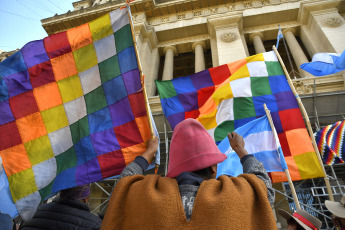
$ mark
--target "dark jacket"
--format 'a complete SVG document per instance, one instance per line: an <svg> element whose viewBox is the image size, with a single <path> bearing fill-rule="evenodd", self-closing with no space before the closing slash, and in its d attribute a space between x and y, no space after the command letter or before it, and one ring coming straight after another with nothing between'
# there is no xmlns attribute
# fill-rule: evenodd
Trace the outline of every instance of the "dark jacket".
<svg viewBox="0 0 345 230"><path fill-rule="evenodd" d="M23 224L20 229L25 230L43 229L52 230L82 230L99 229L101 225L102 220L97 216L91 213L87 205L79 200L74 200L63 198L56 198L50 203L44 204L39 206L36 212L31 220Z"/></svg>

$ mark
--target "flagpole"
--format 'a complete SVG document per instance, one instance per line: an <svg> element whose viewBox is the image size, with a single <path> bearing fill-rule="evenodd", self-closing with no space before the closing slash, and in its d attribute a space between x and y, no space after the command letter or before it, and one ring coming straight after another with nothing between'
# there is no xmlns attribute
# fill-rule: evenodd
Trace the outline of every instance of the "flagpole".
<svg viewBox="0 0 345 230"><path fill-rule="evenodd" d="M284 170L287 177L288 181L292 194L294 201L296 205L297 209L301 209L301 208L296 191L293 183L288 169L286 169ZM273 123L272 117L271 116L270 111L267 107L266 104L264 104L264 108L268 119L272 130L274 133L275 136L275 127ZM279 151L278 148L277 151Z"/></svg>
<svg viewBox="0 0 345 230"><path fill-rule="evenodd" d="M151 137L154 138L154 132L150 114L149 104L145 86L144 81L144 76L143 78L141 63L139 58L137 46L136 39L134 35L134 30L132 18L130 8L129 3L127 0L126 5L128 14L131 28L132 37L134 42L134 46L137 60L138 60L138 68L140 73L140 77L142 80L142 88L145 99L145 105L148 119L150 131L151 133Z"/></svg>
<svg viewBox="0 0 345 230"><path fill-rule="evenodd" d="M129 4L130 0L127 0L126 3L127 10L130 24L131 28L132 37L134 45L136 56L138 63L138 67L140 74L141 81L143 93L145 101L145 105L148 121L149 126L151 134L151 138L154 139L155 137L151 117L151 111L150 111L148 99L145 85L144 78L142 71L141 63L139 57L138 52L136 39L134 33L134 29L132 17L130 8ZM155 162L155 174L158 174L159 162Z"/></svg>
<svg viewBox="0 0 345 230"><path fill-rule="evenodd" d="M310 121L304 106L293 85L292 81L286 68L275 46L273 44L273 49L282 67L289 85L292 91L295 96L299 106L305 118L308 130L314 149L320 165L324 174L324 179L330 200L334 202L334 199L330 184L322 161L321 156L316 143L312 130L310 123Z"/></svg>

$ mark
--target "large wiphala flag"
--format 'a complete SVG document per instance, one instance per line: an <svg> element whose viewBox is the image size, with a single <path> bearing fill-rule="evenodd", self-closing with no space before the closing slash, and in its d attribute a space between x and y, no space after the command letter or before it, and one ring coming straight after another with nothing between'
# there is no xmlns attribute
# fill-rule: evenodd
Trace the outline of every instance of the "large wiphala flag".
<svg viewBox="0 0 345 230"><path fill-rule="evenodd" d="M271 51L244 58L235 62L208 69L192 75L178 78L168 81L156 81L157 88L159 93L164 113L173 129L181 121L187 118L194 118L198 120L218 143L225 138L228 133L257 118L265 115L263 104L266 103L270 111L291 176L293 180L299 180L320 177L324 176L305 126L298 104L275 54ZM284 172L271 172L273 182L288 181Z"/></svg>
<svg viewBox="0 0 345 230"><path fill-rule="evenodd" d="M22 217L30 218L41 201L60 190L97 181L119 174L124 167L145 151L147 140L151 137L137 61L127 9L119 9L81 26L27 44L20 50L0 64L0 153L14 203Z"/></svg>

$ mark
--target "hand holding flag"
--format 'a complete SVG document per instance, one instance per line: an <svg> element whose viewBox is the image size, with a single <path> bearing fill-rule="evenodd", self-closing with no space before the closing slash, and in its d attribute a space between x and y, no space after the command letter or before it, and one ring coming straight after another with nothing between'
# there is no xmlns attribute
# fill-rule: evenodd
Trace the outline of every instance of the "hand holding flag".
<svg viewBox="0 0 345 230"><path fill-rule="evenodd" d="M274 134L275 130L272 130L266 115L242 126L229 135L229 139L225 138L218 146L221 152L225 153L227 155L227 159L218 165L217 176L224 175L237 176L243 173L243 169L239 159L248 153L253 155L261 162L263 163L266 170L268 172L284 171L287 167L280 145L279 141ZM235 140L242 136L244 140L243 145L243 150L241 150L241 142L235 145L236 142L231 140Z"/></svg>

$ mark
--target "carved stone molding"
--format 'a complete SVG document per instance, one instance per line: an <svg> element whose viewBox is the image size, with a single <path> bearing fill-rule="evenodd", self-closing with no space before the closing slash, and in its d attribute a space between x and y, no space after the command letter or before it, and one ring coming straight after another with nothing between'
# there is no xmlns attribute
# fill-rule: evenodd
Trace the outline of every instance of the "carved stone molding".
<svg viewBox="0 0 345 230"><path fill-rule="evenodd" d="M305 85L304 82L298 81L294 81L293 84L298 94L309 94L313 92L313 88L309 85Z"/></svg>
<svg viewBox="0 0 345 230"><path fill-rule="evenodd" d="M237 37L236 33L228 32L230 33L225 33L221 34L221 36L220 37L223 42L228 43L235 41L237 38Z"/></svg>
<svg viewBox="0 0 345 230"><path fill-rule="evenodd" d="M200 35L198 36L188 37L186 38L176 39L164 42L160 42L158 46L158 47L162 47L174 45L189 43L192 43L198 41L203 41L211 39L209 35Z"/></svg>
<svg viewBox="0 0 345 230"><path fill-rule="evenodd" d="M325 19L323 22L323 24L324 26L333 28L341 26L343 24L343 20L341 18L337 17L332 17Z"/></svg>

